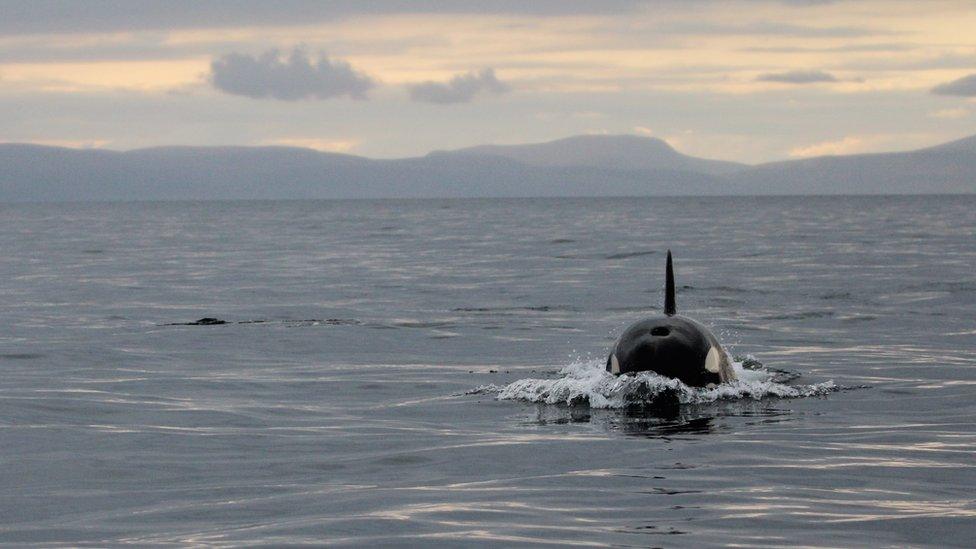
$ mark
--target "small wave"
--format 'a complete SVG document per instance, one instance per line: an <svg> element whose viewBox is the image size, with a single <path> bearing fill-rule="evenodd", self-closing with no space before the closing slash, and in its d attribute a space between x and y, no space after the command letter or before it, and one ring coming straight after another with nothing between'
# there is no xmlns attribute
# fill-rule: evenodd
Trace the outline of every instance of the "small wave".
<svg viewBox="0 0 976 549"><path fill-rule="evenodd" d="M611 409L709 403L721 400L752 399L757 400L768 397L795 398L827 395L841 389L832 381L811 385L787 385L776 380L776 372L761 368L750 368L749 361L732 363L740 380L733 383L719 385L711 388L697 388L688 386L676 379L666 377L650 372L616 376L607 372L602 361L586 361L568 365L559 371L560 377L553 379L521 379L503 387L483 386L476 389L474 394L497 392L498 400L519 400L550 404L587 405L593 408L607 408Z"/></svg>

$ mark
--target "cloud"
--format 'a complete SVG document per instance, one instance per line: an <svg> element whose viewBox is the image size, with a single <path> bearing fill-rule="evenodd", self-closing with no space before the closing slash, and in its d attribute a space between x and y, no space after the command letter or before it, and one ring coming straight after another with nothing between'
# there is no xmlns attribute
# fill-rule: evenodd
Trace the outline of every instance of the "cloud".
<svg viewBox="0 0 976 549"><path fill-rule="evenodd" d="M837 78L831 74L822 71L812 70L810 71L800 70L777 73L768 73L759 75L755 81L784 83L793 84L802 84L828 82L838 82Z"/></svg>
<svg viewBox="0 0 976 549"><path fill-rule="evenodd" d="M447 82L441 82L427 81L410 87L410 97L415 101L442 104L464 103L469 102L477 95L483 92L501 94L510 91L510 87L496 78L493 68L486 68L480 71L457 75Z"/></svg>
<svg viewBox="0 0 976 549"><path fill-rule="evenodd" d="M29 139L11 140L0 140L3 143L26 143L56 147L79 149L97 149L102 148L111 143L111 141L106 139L35 139L27 138Z"/></svg>
<svg viewBox="0 0 976 549"><path fill-rule="evenodd" d="M306 99L326 99L345 95L357 99L364 99L366 92L375 85L372 79L354 69L346 62L339 60L331 60L323 54L316 60L310 59L306 53L296 48L287 58L282 57L277 50L271 50L257 57L236 53L231 53L211 62L210 80L214 87L226 93L259 99L270 98L286 101L294 101Z"/></svg>
<svg viewBox="0 0 976 549"><path fill-rule="evenodd" d="M595 14L613 14L633 12L642 6L642 0L535 0L528 2L521 0L427 0L423 1L409 0L279 0L271 3L266 0L202 1L196 0L106 0L99 2L81 2L66 0L3 0L4 13L0 20L0 34L65 33L103 32L157 29L214 28L295 25L300 26L362 16L443 13L496 15L501 14L537 16L565 16Z"/></svg>
<svg viewBox="0 0 976 549"><path fill-rule="evenodd" d="M643 126L636 126L632 128L633 133L644 136L653 136L654 134L653 129Z"/></svg>
<svg viewBox="0 0 976 549"><path fill-rule="evenodd" d="M908 133L870 133L849 135L837 140L820 142L805 146L795 147L788 152L789 156L797 158L859 154L867 154L896 151L907 151L928 146L935 142L945 141L947 136L922 132L910 132Z"/></svg>
<svg viewBox="0 0 976 549"><path fill-rule="evenodd" d="M944 109L933 112L929 114L930 117L940 119L958 119L967 117L970 115L970 111L964 108L953 108L951 109Z"/></svg>
<svg viewBox="0 0 976 549"><path fill-rule="evenodd" d="M783 4L790 6L798 6L802 7L833 4L835 0L781 0Z"/></svg>
<svg viewBox="0 0 976 549"><path fill-rule="evenodd" d="M771 46L760 46L740 48L742 52L767 53L839 53L862 52L892 52L909 51L918 49L918 45L909 43L887 42L880 43L848 43L832 46L812 46L808 45L802 46L789 45Z"/></svg>
<svg viewBox="0 0 976 549"><path fill-rule="evenodd" d="M346 153L360 144L360 140L350 139L330 139L299 137L293 138L279 138L264 140L260 143L263 145L271 145L306 148L326 152Z"/></svg>
<svg viewBox="0 0 976 549"><path fill-rule="evenodd" d="M866 146L865 140L859 137L849 136L835 141L828 141L814 144L809 146L797 147L789 151L789 156L797 158L818 157L816 156L850 154L864 151Z"/></svg>
<svg viewBox="0 0 976 549"><path fill-rule="evenodd" d="M672 22L660 24L656 31L671 34L681 34L723 36L775 36L815 38L846 38L873 37L885 35L896 35L901 33L895 31L874 29L858 26L819 26L799 25L782 21L758 21L746 23L721 23L706 21L685 21L676 23Z"/></svg>
<svg viewBox="0 0 976 549"><path fill-rule="evenodd" d="M972 74L953 81L941 84L931 89L932 94L968 97L976 97L976 74Z"/></svg>

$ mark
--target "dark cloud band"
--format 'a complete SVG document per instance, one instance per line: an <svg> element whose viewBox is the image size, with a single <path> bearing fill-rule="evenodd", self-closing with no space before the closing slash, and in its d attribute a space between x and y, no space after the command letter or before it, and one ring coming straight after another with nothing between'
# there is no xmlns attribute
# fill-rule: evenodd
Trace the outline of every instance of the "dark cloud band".
<svg viewBox="0 0 976 549"><path fill-rule="evenodd" d="M770 73L759 75L755 80L765 82L773 82L795 84L804 84L830 82L838 82L837 78L831 74L826 72L813 70L815 71L790 71L778 73Z"/></svg>
<svg viewBox="0 0 976 549"><path fill-rule="evenodd" d="M428 81L410 87L410 95L413 100L423 102L438 104L464 103L469 102L481 93L501 94L510 91L510 87L496 77L493 69L487 68L477 72L471 72L456 76L447 82L440 82Z"/></svg>
<svg viewBox="0 0 976 549"><path fill-rule="evenodd" d="M367 91L375 85L372 79L354 69L344 61L330 59L324 55L315 60L310 59L305 52L297 49L284 58L275 49L256 57L237 53L228 54L212 62L210 79L214 87L226 93L259 99L270 98L286 101L325 99L342 96L364 100Z"/></svg>
<svg viewBox="0 0 976 549"><path fill-rule="evenodd" d="M933 88L931 92L938 95L958 96L967 97L976 97L976 74L972 74L956 80L938 85Z"/></svg>
<svg viewBox="0 0 976 549"><path fill-rule="evenodd" d="M639 0L496 0L488 2L481 0L279 0L272 2L265 0L102 0L95 2L83 2L76 0L3 0L0 19L0 33L13 34L108 32L122 30L159 30L189 28L218 28L240 26L299 25L365 15L433 13L461 13L512 14L547 16L589 14L608 14L632 11L643 3Z"/></svg>

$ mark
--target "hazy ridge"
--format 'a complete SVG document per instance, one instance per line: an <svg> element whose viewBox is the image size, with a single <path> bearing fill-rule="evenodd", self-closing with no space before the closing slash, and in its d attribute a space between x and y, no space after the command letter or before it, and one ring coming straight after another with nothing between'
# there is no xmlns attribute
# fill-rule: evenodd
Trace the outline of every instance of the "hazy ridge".
<svg viewBox="0 0 976 549"><path fill-rule="evenodd" d="M976 136L916 151L812 158L754 165L698 158L682 154L663 141L647 137L618 135L614 136L577 136L545 143L507 146L488 145L450 151L437 151L423 157L383 160L290 147L159 147L121 152L95 149L73 149L25 144L0 144L0 201L276 199L330 198L509 197L538 196L894 194L976 193Z"/></svg>

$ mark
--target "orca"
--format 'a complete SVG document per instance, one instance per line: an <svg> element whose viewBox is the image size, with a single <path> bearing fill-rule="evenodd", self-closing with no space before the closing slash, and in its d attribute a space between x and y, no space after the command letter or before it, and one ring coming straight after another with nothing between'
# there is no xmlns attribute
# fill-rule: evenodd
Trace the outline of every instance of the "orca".
<svg viewBox="0 0 976 549"><path fill-rule="evenodd" d="M618 375L649 371L668 377L677 378L688 386L705 387L735 381L737 378L726 353L715 336L701 322L676 314L675 286L671 251L668 249L666 265L666 284L664 314L643 319L631 325L619 336L607 360L606 368L608 372Z"/></svg>

